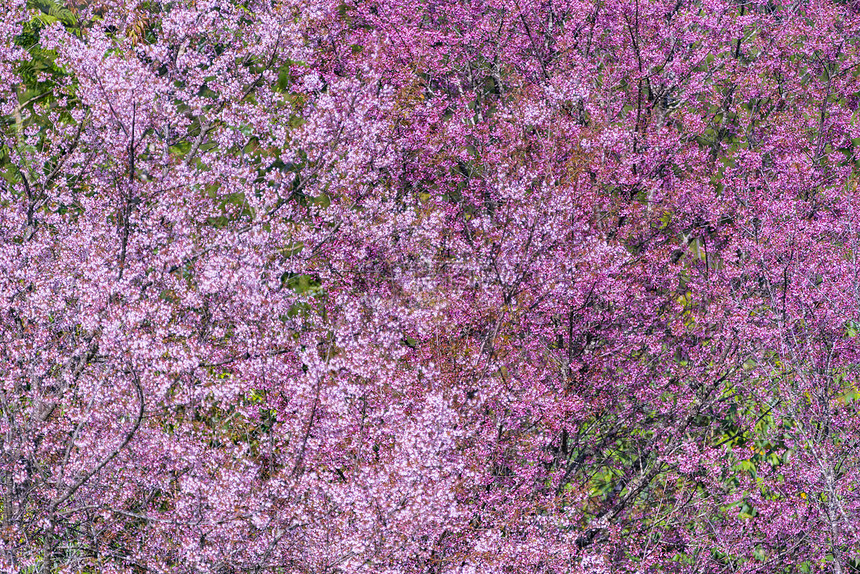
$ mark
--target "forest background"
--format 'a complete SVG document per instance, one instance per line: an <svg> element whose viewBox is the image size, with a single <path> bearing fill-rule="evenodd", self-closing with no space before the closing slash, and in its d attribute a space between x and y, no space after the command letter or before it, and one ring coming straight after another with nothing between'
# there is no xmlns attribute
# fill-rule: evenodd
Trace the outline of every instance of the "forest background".
<svg viewBox="0 0 860 574"><path fill-rule="evenodd" d="M2 0L0 43L0 571L19 573L629 573L860 572L860 429L857 334L860 329L860 200L856 174L860 141L860 2L847 0Z"/></svg>

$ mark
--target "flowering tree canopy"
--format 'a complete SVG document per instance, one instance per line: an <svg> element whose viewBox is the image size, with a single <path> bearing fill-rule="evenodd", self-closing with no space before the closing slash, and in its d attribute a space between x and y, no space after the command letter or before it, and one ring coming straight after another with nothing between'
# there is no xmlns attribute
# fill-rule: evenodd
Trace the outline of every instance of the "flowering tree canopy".
<svg viewBox="0 0 860 574"><path fill-rule="evenodd" d="M599 573L860 572L860 194L855 173L860 145L860 3L851 0L2 0L0 51L0 570L18 573Z"/></svg>

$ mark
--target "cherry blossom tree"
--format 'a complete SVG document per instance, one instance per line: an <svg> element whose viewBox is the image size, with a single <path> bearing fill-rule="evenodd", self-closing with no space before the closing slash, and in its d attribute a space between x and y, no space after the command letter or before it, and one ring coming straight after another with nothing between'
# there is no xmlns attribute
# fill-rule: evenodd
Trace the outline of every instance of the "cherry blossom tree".
<svg viewBox="0 0 860 574"><path fill-rule="evenodd" d="M1 569L13 572L452 572L850 572L860 569L858 332L860 328L860 202L855 175L860 89L860 12L854 1L768 2L629 0L147 0L6 0L0 31L0 295Z"/></svg>

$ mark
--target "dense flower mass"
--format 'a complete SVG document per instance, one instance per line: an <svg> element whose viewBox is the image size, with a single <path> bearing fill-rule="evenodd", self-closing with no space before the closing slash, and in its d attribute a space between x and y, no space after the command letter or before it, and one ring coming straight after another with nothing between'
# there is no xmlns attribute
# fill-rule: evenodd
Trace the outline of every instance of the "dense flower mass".
<svg viewBox="0 0 860 574"><path fill-rule="evenodd" d="M1 0L0 46L0 571L18 573L374 574L860 572L860 191L860 2L846 0Z"/></svg>

